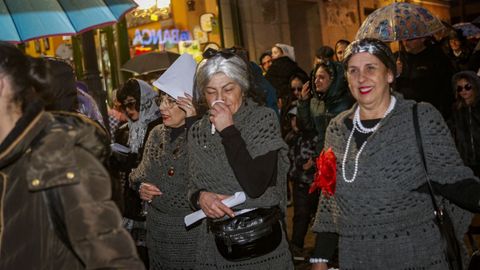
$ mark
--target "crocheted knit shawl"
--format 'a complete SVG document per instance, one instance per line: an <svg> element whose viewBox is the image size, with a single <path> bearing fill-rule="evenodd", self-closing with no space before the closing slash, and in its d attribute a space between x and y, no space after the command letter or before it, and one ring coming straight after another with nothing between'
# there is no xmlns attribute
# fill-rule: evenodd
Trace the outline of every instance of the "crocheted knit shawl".
<svg viewBox="0 0 480 270"><path fill-rule="evenodd" d="M147 140L141 163L130 175L130 181L149 182L157 186L163 194L154 198L148 210L147 221L147 245L149 249L150 265L153 269L193 269L195 260L193 254L195 253L198 230L194 228L187 231L183 221L184 216L191 212L187 197L187 184L188 171L186 149L186 132L181 133L172 143L170 139L171 129L159 124L152 130ZM174 171L174 175L168 175L168 171L172 167Z"/></svg>
<svg viewBox="0 0 480 270"><path fill-rule="evenodd" d="M272 151L278 150L277 175L276 186L269 187L263 195L255 199L247 197L246 202L235 208L240 209L258 207L267 207L277 205L284 211L286 210L286 176L288 167L287 146L281 138L280 129L278 119L274 111L268 108L259 106L248 99L233 116L234 125L241 133L242 137L246 143L250 155L254 158ZM211 134L211 123L206 115L194 124L189 131L188 139L189 168L191 185L190 192L203 188L209 191L221 194L232 194L242 190L227 159L219 133ZM197 227L201 230L197 244L196 261L196 269L207 270L212 269L267 269L292 270L293 266L285 233L279 247L270 253L256 258L237 262L226 261L217 251L212 233L207 230L206 222Z"/></svg>
<svg viewBox="0 0 480 270"><path fill-rule="evenodd" d="M342 113L332 120L326 132L325 148L331 147L337 158L337 171L336 192L333 197L321 197L313 230L319 232L336 232L340 234L339 250L340 269L446 269L438 229L434 223L433 207L428 193L420 193L413 190L426 183L425 175L415 137L412 115L412 107L414 103L398 96L394 110L381 121L379 129L368 138L367 143L359 158L357 176L353 183L346 183L342 176L342 163L348 137L350 133L345 124L345 119L353 114L356 107ZM453 183L462 179L473 178L473 174L464 166L457 152L449 131L440 113L429 104L420 103L418 107L419 121L429 175L431 180L442 184ZM470 214L445 200L443 204L451 215L457 232L457 238L462 240L471 219ZM352 139L346 162L346 177L352 178L356 155L359 150Z"/></svg>
<svg viewBox="0 0 480 270"><path fill-rule="evenodd" d="M281 137L278 119L273 110L259 105L248 99L233 116L234 125L240 132L246 144L248 151L253 158L279 149L276 186L269 187L263 195L255 199L247 198L246 202L238 207L240 209L258 207L267 207L276 205L285 206L286 198L286 173L288 169L287 146ZM211 125L208 115L206 115L194 124L190 130L188 137L191 180L193 185L192 191L202 189L221 194L232 195L236 192L242 190L227 159L224 148L221 142L221 136L217 133L211 135Z"/></svg>

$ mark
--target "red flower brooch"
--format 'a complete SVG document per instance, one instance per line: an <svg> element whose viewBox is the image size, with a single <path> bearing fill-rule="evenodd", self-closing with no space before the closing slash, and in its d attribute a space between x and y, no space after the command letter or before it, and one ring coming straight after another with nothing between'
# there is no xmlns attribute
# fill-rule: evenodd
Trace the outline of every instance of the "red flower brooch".
<svg viewBox="0 0 480 270"><path fill-rule="evenodd" d="M332 197L335 192L336 184L336 158L334 153L330 147L327 151L323 150L320 154L316 161L316 165L317 169L314 180L308 192L311 193L320 188L324 194Z"/></svg>

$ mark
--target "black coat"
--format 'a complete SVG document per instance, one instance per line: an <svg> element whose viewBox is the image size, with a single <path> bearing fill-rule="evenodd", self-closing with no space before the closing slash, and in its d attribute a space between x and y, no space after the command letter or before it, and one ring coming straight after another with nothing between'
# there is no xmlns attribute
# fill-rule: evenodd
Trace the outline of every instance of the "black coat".
<svg viewBox="0 0 480 270"><path fill-rule="evenodd" d="M467 107L462 107L462 108L453 110L451 121L449 121L449 125L456 143L457 148L465 164L473 169L477 175L480 171L480 105L478 102L475 106Z"/></svg>
<svg viewBox="0 0 480 270"><path fill-rule="evenodd" d="M431 103L435 108L441 112L445 119L448 119L454 99L451 89L451 79L453 74L453 70L450 61L440 48L436 44L428 47L418 54L412 54L401 51L401 59L404 60L402 72L395 82L395 90L402 94L405 99L411 99L419 102L421 101Z"/></svg>
<svg viewBox="0 0 480 270"><path fill-rule="evenodd" d="M307 77L308 75L299 67L297 63L292 60L286 56L285 56L272 60L272 64L269 69L265 75L265 77L273 86L277 92L277 98L282 98L285 102L291 94L290 89L289 80L291 76L297 73L303 73ZM288 105L289 104L283 104Z"/></svg>

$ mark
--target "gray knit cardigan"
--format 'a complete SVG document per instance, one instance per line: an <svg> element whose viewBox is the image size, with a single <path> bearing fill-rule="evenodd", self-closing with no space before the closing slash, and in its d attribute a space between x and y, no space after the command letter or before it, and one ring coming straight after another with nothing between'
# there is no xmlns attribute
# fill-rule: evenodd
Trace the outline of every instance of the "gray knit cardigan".
<svg viewBox="0 0 480 270"><path fill-rule="evenodd" d="M150 269L193 269L195 265L195 259L193 255L197 247L196 244L199 228L185 229L183 217L191 212L187 197L188 170L186 148L187 148L185 131L172 142L170 140L170 128L160 125L154 128L148 137L141 163L130 175L131 181L150 182L157 186L163 194L154 198L148 209L147 220L147 246L149 250ZM168 171L173 169L174 174L169 176Z"/></svg>
<svg viewBox="0 0 480 270"><path fill-rule="evenodd" d="M268 188L263 195L255 199L247 197L247 201L234 209L241 209L259 207L268 207L278 205L284 213L286 209L286 175L288 167L287 146L281 137L278 119L274 111L266 107L260 106L248 99L233 116L234 125L240 132L247 146L247 150L253 158L278 149L277 176L276 185ZM189 167L191 184L190 193L202 189L221 194L232 194L242 190L227 159L225 151L221 141L221 136L217 133L211 135L211 124L207 114L190 128L188 139ZM293 269L290 253L285 233L279 247L271 253L257 258L239 262L230 262L224 259L217 251L213 236L208 230L204 220L200 226L202 231L198 242L197 257L197 269Z"/></svg>
<svg viewBox="0 0 480 270"><path fill-rule="evenodd" d="M369 137L358 163L358 173L354 182L350 183L345 182L342 176L342 162L348 137L350 133L345 124L345 119L352 115L356 106L333 119L327 129L325 148L331 147L337 158L336 192L331 198L321 195L313 230L317 232L335 232L339 234L339 261L341 270L361 269L448 269L444 258L439 231L434 222L433 207L428 193L420 193L413 190L426 183L425 175L415 137L412 115L413 102L397 96L397 102L392 112L381 121L379 129ZM474 177L470 169L463 165L449 131L440 113L430 104L420 103L418 107L418 116L430 179L441 184L453 183L460 180ZM455 226L457 237L463 243L463 236L471 220L471 214L439 197L439 199L451 215ZM359 150L352 139L346 163L346 178L352 178L356 155Z"/></svg>

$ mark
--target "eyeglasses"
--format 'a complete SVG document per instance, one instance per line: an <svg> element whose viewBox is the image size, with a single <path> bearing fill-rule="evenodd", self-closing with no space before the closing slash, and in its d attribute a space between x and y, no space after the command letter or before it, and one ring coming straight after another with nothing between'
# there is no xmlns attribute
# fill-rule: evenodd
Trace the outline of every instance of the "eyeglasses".
<svg viewBox="0 0 480 270"><path fill-rule="evenodd" d="M301 91L302 89L302 87L292 87L291 90L292 92Z"/></svg>
<svg viewBox="0 0 480 270"><path fill-rule="evenodd" d="M464 88L467 92L468 91L472 90L472 85L468 83L464 85L465 86L458 85L456 90L459 94Z"/></svg>
<svg viewBox="0 0 480 270"><path fill-rule="evenodd" d="M155 104L156 102L157 106L161 106L161 104L165 104L163 105L167 108L171 108L175 106L176 104L176 100L170 96L165 94L166 95L162 95L155 97Z"/></svg>
<svg viewBox="0 0 480 270"><path fill-rule="evenodd" d="M130 110L135 110L136 104L136 100L131 100L126 102L122 104L121 104L120 108L124 111L128 108Z"/></svg>

